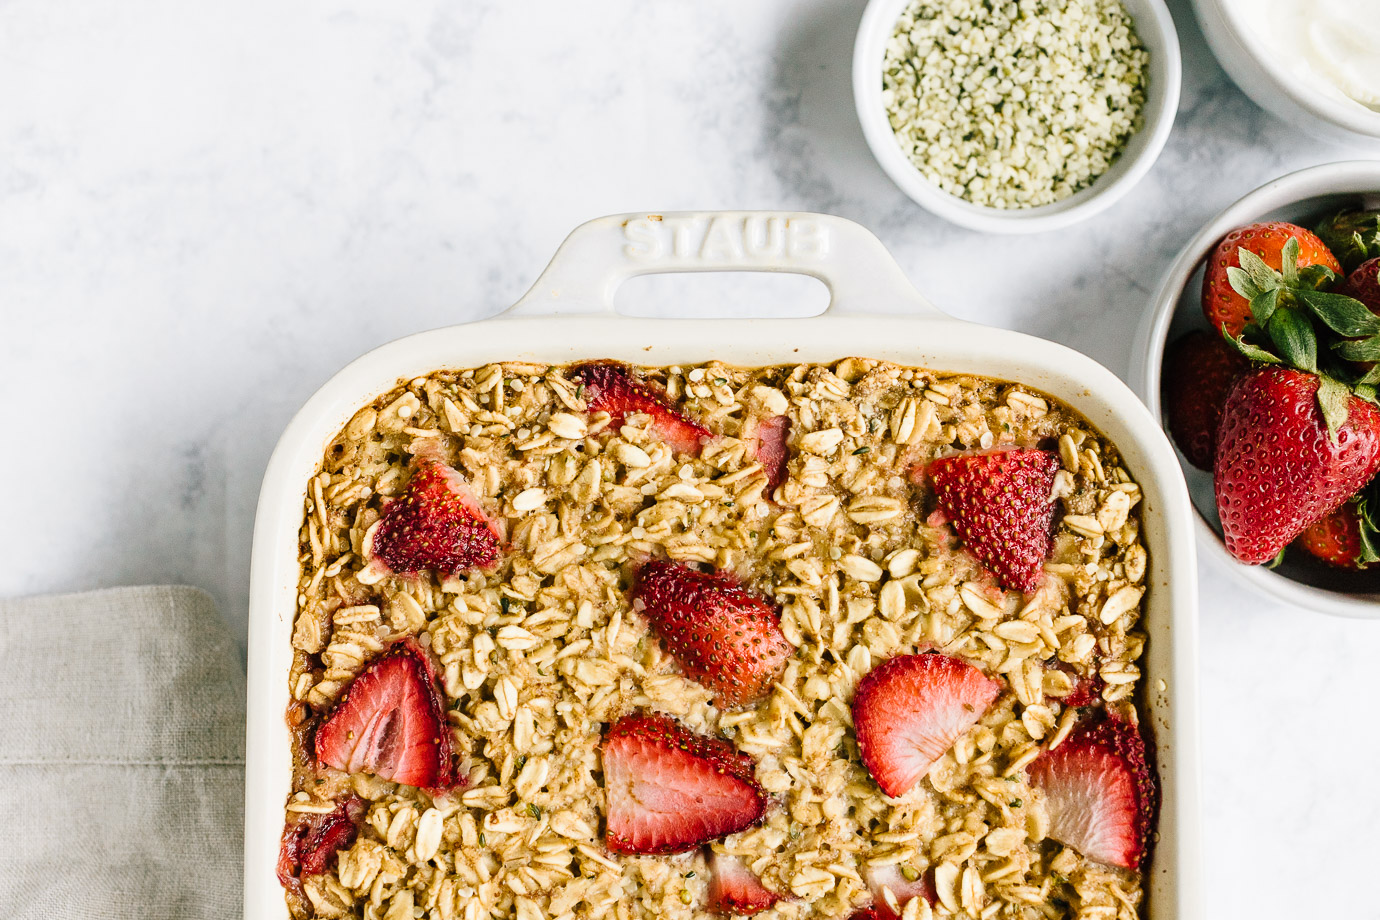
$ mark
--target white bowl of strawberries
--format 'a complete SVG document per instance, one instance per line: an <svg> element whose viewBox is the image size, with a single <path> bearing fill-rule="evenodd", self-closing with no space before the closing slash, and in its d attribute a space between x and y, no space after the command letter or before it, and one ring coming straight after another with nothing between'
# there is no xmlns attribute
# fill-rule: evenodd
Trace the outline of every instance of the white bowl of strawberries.
<svg viewBox="0 0 1380 920"><path fill-rule="evenodd" d="M1380 414L1376 394L1380 368L1380 161L1334 163L1290 174L1249 193L1204 227L1185 247L1171 269L1141 327L1132 383L1175 442L1199 519L1200 542L1251 586L1283 601L1338 616L1380 619Z"/></svg>

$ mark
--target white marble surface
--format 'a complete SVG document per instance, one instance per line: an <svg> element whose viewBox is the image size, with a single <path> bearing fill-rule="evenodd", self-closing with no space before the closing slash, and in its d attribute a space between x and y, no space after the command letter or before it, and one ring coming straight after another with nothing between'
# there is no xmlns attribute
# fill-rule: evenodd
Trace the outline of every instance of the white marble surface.
<svg viewBox="0 0 1380 920"><path fill-rule="evenodd" d="M425 1L193 4L179 0L0 0L0 473L7 514L0 536L0 596L146 582L188 582L212 591L233 627L244 634L250 531L259 478L275 439L295 408L334 370L367 348L406 333L492 314L522 293L568 229L587 217L620 210L707 207L780 207L834 211L877 230L916 282L950 313L1066 341L1124 373L1134 325L1177 247L1211 214L1267 178L1350 153L1309 140L1251 106L1210 59L1184 2L1172 3L1185 50L1184 96L1173 138L1147 181L1106 214L1072 230L1037 238L990 238L955 229L917 209L888 182L867 153L850 104L849 59L859 0L429 2ZM1244 596L1221 570L1203 568L1202 603L1206 876L1210 917L1380 916L1370 882L1380 853L1379 733L1371 725L1380 624L1335 621Z"/></svg>

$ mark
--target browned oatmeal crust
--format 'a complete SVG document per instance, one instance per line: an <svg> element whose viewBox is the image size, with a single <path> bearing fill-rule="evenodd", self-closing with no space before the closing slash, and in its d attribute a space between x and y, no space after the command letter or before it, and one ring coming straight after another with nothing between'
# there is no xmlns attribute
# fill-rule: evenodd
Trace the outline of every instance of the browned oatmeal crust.
<svg viewBox="0 0 1380 920"><path fill-rule="evenodd" d="M1100 676L1103 702L1131 718L1145 636L1138 627L1147 566L1138 517L1141 494L1114 447L1073 410L1023 385L849 358L827 366L637 368L717 435L697 460L671 453L636 415L614 432L557 366L511 363L436 373L402 383L354 416L327 449L320 471L308 483L291 686L296 771L287 817L332 810L333 800L353 791L369 804L364 826L333 872L306 878L303 899L290 898L293 916L412 919L707 917L705 856L615 857L603 849L599 741L604 724L636 707L665 711L695 730L723 734L758 762L757 779L776 799L763 824L712 845L742 858L770 889L791 896L761 917L844 917L871 900L862 873L877 864L935 873L938 903L910 900L904 917L1135 919L1142 896L1139 875L1098 864L1046 838L1049 820L1023 769L1041 749L1063 740L1076 710L1060 705L1080 677ZM632 561L650 554L731 570L782 607L782 630L798 650L772 695L747 711L719 711L705 688L683 677L627 603ZM405 635L416 637L437 656L466 788L436 799L415 788L316 766L305 743L311 727L374 656ZM943 454L1014 443L1058 450L1056 535L1044 585L1031 595L1001 591L944 526L932 526L933 496L905 476L909 467ZM1005 684L998 701L903 800L886 799L859 762L849 707L856 681L878 660L929 648L964 659ZM366 533L407 480L418 440L436 444L507 531L510 549L497 571L450 579L379 577L363 571ZM765 474L741 436L745 425L780 413L792 418L788 478L771 499Z"/></svg>

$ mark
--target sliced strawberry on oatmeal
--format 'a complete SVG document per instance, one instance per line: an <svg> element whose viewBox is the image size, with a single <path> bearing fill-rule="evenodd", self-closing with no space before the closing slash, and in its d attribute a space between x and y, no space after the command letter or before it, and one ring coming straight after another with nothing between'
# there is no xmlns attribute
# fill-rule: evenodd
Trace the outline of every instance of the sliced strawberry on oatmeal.
<svg viewBox="0 0 1380 920"><path fill-rule="evenodd" d="M774 603L746 589L725 573L699 571L673 562L653 560L641 565L633 594L633 607L647 618L652 629L689 677L715 692L720 707L740 706L761 699L781 675L794 648L781 631L779 611Z"/></svg>
<svg viewBox="0 0 1380 920"><path fill-rule="evenodd" d="M926 471L934 486L939 507L950 521L968 551L993 572L1003 587L1029 593L1038 587L1052 545L1054 502L1051 496L1054 478L1060 467L1059 456L1044 450L1013 448L981 453L960 454L931 461Z"/></svg>
<svg viewBox="0 0 1380 920"><path fill-rule="evenodd" d="M727 854L711 853L709 859L712 876L709 885L709 910L721 913L737 915L751 915L759 913L775 905L781 898L766 887L739 858Z"/></svg>
<svg viewBox="0 0 1380 920"><path fill-rule="evenodd" d="M1149 767L1145 741L1137 728L1124 720L1106 716L1086 721L1075 728L1059 746L1042 754L1027 767L1030 784L1042 791L1050 821L1049 836L1093 860L1127 869L1137 869L1145 856L1158 814L1158 791L1153 773Z"/></svg>
<svg viewBox="0 0 1380 920"><path fill-rule="evenodd" d="M937 901L937 895L930 872L920 873L908 867L894 865L870 866L864 869L864 877L872 894L878 920L899 920L907 903L919 896L932 905Z"/></svg>
<svg viewBox="0 0 1380 920"><path fill-rule="evenodd" d="M663 714L647 713L623 716L608 729L602 747L608 849L614 853L660 855L685 852L756 824L766 811L767 795L755 778L755 762L727 740L694 733Z"/></svg>
<svg viewBox="0 0 1380 920"><path fill-rule="evenodd" d="M786 479L789 450L787 443L791 429L791 420L786 415L771 416L745 426L744 437L751 446L755 457L762 465L768 479L766 493L769 498Z"/></svg>
<svg viewBox="0 0 1380 920"><path fill-rule="evenodd" d="M1072 687L1062 698L1053 693L1048 694L1064 706L1077 708L1092 705L1100 701L1102 693L1106 687L1105 681L1097 671L1096 659L1094 662L1091 674L1081 675L1072 665L1058 660L1045 665L1048 670L1065 674Z"/></svg>
<svg viewBox="0 0 1380 920"><path fill-rule="evenodd" d="M887 796L898 797L910 791L949 748L980 719L1000 693L1001 684L966 662L937 653L896 656L878 665L858 682L852 706L855 732L863 765Z"/></svg>
<svg viewBox="0 0 1380 920"><path fill-rule="evenodd" d="M1077 677L1072 691L1059 702L1068 707L1082 707L1092 705L1101 699L1102 693L1106 686L1104 679L1098 673L1090 676Z"/></svg>
<svg viewBox="0 0 1380 920"><path fill-rule="evenodd" d="M394 644L355 679L315 736L315 752L319 762L348 773L368 772L387 780L439 793L463 783L463 777L457 776L453 763L451 736L433 667L427 653L410 637Z"/></svg>
<svg viewBox="0 0 1380 920"><path fill-rule="evenodd" d="M297 822L286 827L282 838L277 872L280 882L286 887L300 892L300 879L306 876L320 874L332 868L338 851L353 844L366 809L366 802L357 796L351 796L339 803L334 811L324 814L305 814Z"/></svg>
<svg viewBox="0 0 1380 920"><path fill-rule="evenodd" d="M417 467L403 494L386 505L371 537L368 549L372 569L380 565L390 572L401 575L414 575L426 569L444 576L461 574L470 570L492 568L499 560L503 535L484 513L475 495L459 472L437 459L419 455Z"/></svg>
<svg viewBox="0 0 1380 920"><path fill-rule="evenodd" d="M619 428L629 415L640 413L651 416L653 431L674 451L695 456L699 455L704 441L714 436L707 428L688 418L679 410L671 405L665 394L648 382L635 378L627 365L610 361L581 363L570 370L570 378L583 387L583 396L590 411L609 413L611 427Z"/></svg>

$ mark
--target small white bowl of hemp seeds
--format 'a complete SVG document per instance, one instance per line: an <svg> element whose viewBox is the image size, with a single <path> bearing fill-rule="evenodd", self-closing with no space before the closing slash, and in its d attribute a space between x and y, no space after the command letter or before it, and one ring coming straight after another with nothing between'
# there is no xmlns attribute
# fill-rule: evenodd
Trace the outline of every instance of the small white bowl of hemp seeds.
<svg viewBox="0 0 1380 920"><path fill-rule="evenodd" d="M854 95L864 136L884 171L911 198L926 209L962 227L994 233L1033 233L1061 228L1096 215L1126 194L1154 164L1171 130L1180 94L1181 60L1176 31L1164 0L870 0L860 23L853 59Z"/></svg>

